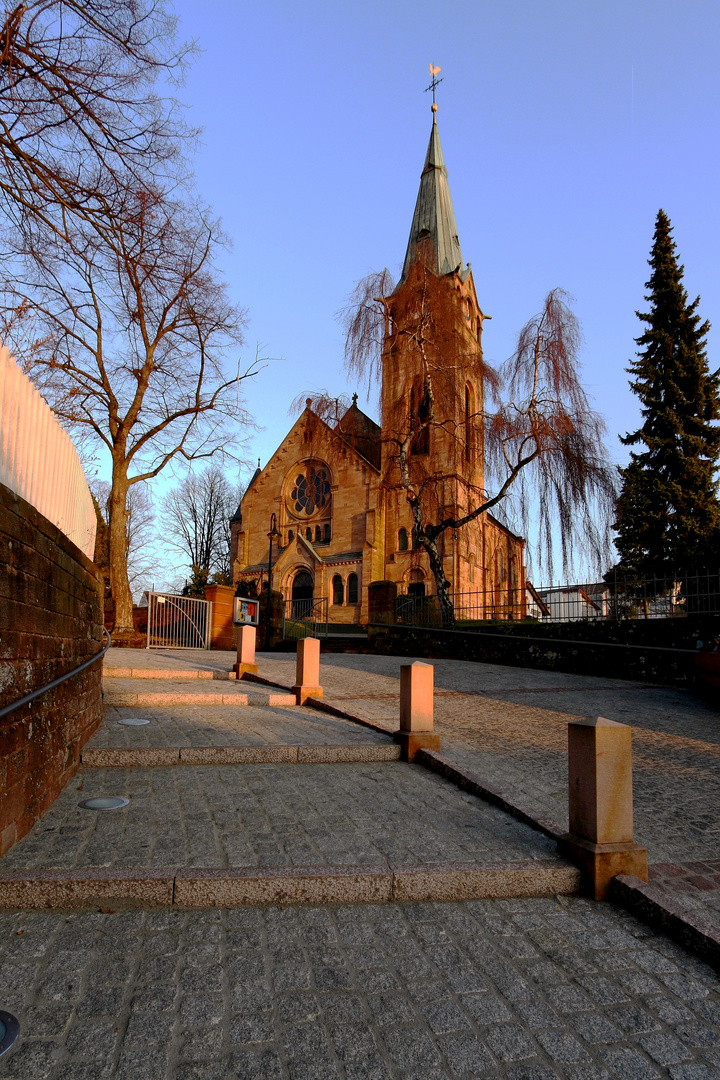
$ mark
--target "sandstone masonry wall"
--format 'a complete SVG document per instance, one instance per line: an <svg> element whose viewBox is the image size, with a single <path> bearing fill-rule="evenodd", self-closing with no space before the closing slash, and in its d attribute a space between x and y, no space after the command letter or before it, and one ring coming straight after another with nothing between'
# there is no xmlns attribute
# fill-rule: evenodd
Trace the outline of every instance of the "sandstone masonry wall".
<svg viewBox="0 0 720 1080"><path fill-rule="evenodd" d="M0 484L0 708L60 676L99 652L102 646L101 577L96 567L61 531L8 488ZM0 856L28 831L40 815L51 804L78 767L80 750L102 721L101 690L102 665L100 661L37 699L0 719Z"/></svg>

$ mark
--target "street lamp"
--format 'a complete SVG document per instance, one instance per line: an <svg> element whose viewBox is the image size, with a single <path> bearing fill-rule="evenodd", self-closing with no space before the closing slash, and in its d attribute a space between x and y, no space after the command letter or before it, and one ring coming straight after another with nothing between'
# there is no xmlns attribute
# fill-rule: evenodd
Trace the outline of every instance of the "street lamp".
<svg viewBox="0 0 720 1080"><path fill-rule="evenodd" d="M272 569L272 550L274 538L281 536L276 525L276 514L272 512L270 522L270 532L267 534L269 539L268 576L267 589L268 589L266 613L265 640L265 648L270 649L270 631L271 609Z"/></svg>

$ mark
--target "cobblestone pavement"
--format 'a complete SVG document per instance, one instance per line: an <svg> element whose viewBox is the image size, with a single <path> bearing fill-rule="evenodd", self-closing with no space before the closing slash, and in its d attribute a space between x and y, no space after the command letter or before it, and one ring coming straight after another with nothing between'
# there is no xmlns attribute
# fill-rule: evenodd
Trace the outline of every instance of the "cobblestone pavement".
<svg viewBox="0 0 720 1080"><path fill-rule="evenodd" d="M362 726L304 708L240 707L218 705L214 706L138 706L106 707L104 724L87 744L87 748L128 747L140 748L153 747L295 745L386 744L387 737ZM127 727L119 723L122 718L145 718L151 722L145 726Z"/></svg>
<svg viewBox="0 0 720 1080"><path fill-rule="evenodd" d="M648 847L650 862L680 866L717 859L720 848L720 710L687 691L670 687L452 660L434 660L436 693L435 714L443 754L510 791L542 815L567 828L567 723L578 715L601 715L633 726L635 824L637 841ZM391 730L397 727L400 665L413 659L355 654L328 654L322 657L321 676L326 701ZM689 906L720 922L720 883L711 875L701 887L691 881L692 868L684 876L681 891L663 874L656 881ZM260 655L260 673L284 683L293 676L293 656Z"/></svg>
<svg viewBox="0 0 720 1080"><path fill-rule="evenodd" d="M647 1080L711 1080L720 1076L720 980L712 971L623 912L575 898L551 900L475 901L456 904L404 904L236 909L207 912L0 913L0 979L2 1006L19 1016L23 1034L16 1049L0 1063L0 1076L20 1080L367 1080L436 1080L482 1078L504 1080Z"/></svg>
<svg viewBox="0 0 720 1080"><path fill-rule="evenodd" d="M0 866L0 876L12 870L93 867L139 868L318 865L378 865L459 861L500 861L556 858L553 843L521 823L419 767L396 762L379 764L314 764L82 769L28 834L5 855ZM102 795L128 796L130 805L110 813L79 809L78 800Z"/></svg>

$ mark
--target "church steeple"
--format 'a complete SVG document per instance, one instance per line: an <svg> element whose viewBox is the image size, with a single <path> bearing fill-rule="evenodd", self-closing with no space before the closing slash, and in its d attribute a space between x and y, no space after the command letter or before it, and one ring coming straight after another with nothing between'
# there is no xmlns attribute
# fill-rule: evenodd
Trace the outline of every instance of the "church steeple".
<svg viewBox="0 0 720 1080"><path fill-rule="evenodd" d="M435 111L433 111L433 123L410 233L401 280L406 278L411 267L416 261L421 260L436 274L443 275L456 271L463 274L465 270L440 140Z"/></svg>

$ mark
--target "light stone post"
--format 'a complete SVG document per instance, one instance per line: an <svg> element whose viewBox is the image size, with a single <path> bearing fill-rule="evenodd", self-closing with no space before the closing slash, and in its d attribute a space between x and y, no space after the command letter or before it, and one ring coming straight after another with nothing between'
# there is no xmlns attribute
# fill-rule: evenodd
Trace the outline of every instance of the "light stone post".
<svg viewBox="0 0 720 1080"><path fill-rule="evenodd" d="M632 734L630 727L601 717L578 720L568 725L569 832L558 842L558 850L579 865L590 893L596 899L603 899L607 894L613 877L620 874L632 874L647 882L647 851L633 841Z"/></svg>
<svg viewBox="0 0 720 1080"><path fill-rule="evenodd" d="M440 750L440 737L433 732L434 714L434 669L432 665L418 662L401 666L400 677L400 729L394 735L395 740L400 743L404 760L412 761L420 749Z"/></svg>
<svg viewBox="0 0 720 1080"><path fill-rule="evenodd" d="M307 637L298 641L297 646L296 671L296 683L292 688L298 705L302 705L310 697L323 698L323 691L319 678L320 646L320 639Z"/></svg>
<svg viewBox="0 0 720 1080"><path fill-rule="evenodd" d="M238 630L237 653L237 659L233 669L238 680L246 673L256 674L259 669L255 661L256 637L256 627L252 625L241 625Z"/></svg>

